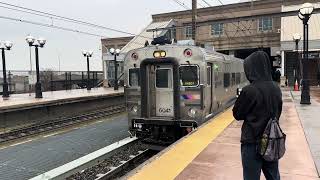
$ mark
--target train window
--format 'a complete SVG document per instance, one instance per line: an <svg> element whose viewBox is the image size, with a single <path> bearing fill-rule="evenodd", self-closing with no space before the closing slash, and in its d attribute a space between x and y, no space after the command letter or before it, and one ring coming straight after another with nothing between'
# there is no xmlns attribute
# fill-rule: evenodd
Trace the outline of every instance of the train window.
<svg viewBox="0 0 320 180"><path fill-rule="evenodd" d="M236 84L236 74L234 73L232 73L231 82L232 86Z"/></svg>
<svg viewBox="0 0 320 180"><path fill-rule="evenodd" d="M180 77L180 81L182 86L198 86L199 82L198 77L198 66L194 65L183 65L185 66L180 66L179 69Z"/></svg>
<svg viewBox="0 0 320 180"><path fill-rule="evenodd" d="M236 84L240 84L241 78L241 76L239 72L237 73L236 74Z"/></svg>
<svg viewBox="0 0 320 180"><path fill-rule="evenodd" d="M172 86L172 78L171 80L172 76L171 69L157 69L156 72L156 87L159 88L171 88Z"/></svg>
<svg viewBox="0 0 320 180"><path fill-rule="evenodd" d="M135 86L140 86L140 69L138 68L131 68L133 69L129 69L129 85L134 87Z"/></svg>
<svg viewBox="0 0 320 180"><path fill-rule="evenodd" d="M209 85L210 87L211 83L211 76L212 78L211 72L211 68L212 70L211 64L208 64L207 69L207 85Z"/></svg>
<svg viewBox="0 0 320 180"><path fill-rule="evenodd" d="M215 77L215 88L221 87L222 85L222 81L223 73L219 72L215 72L214 79Z"/></svg>
<svg viewBox="0 0 320 180"><path fill-rule="evenodd" d="M224 73L224 86L225 88L230 86L230 73Z"/></svg>

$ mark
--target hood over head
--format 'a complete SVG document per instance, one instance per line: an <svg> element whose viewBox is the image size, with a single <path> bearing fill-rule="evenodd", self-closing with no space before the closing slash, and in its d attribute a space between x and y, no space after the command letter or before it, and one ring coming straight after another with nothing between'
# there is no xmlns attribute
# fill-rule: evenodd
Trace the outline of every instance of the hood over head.
<svg viewBox="0 0 320 180"><path fill-rule="evenodd" d="M271 69L270 60L268 54L263 51L258 51L253 53L244 60L244 70L247 78L250 82L259 81L272 81Z"/></svg>

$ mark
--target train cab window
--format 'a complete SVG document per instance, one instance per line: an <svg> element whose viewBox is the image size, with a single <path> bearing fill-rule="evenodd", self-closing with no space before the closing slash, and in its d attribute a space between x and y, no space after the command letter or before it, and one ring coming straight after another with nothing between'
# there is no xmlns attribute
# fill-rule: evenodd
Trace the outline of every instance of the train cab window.
<svg viewBox="0 0 320 180"><path fill-rule="evenodd" d="M180 79L181 86L197 86L199 85L198 72L198 66L196 65L184 65L179 67Z"/></svg>
<svg viewBox="0 0 320 180"><path fill-rule="evenodd" d="M172 88L172 74L171 69L157 69L156 72L156 87L159 88Z"/></svg>
<svg viewBox="0 0 320 180"><path fill-rule="evenodd" d="M224 86L225 88L230 86L230 73L224 73Z"/></svg>
<svg viewBox="0 0 320 180"><path fill-rule="evenodd" d="M133 69L129 69L129 86L133 87L138 86L140 86L140 68L131 68Z"/></svg>
<svg viewBox="0 0 320 180"><path fill-rule="evenodd" d="M211 65L208 65L207 68L207 85L211 86L211 81L212 83L211 79L212 75L211 76L212 70L210 69L212 69Z"/></svg>

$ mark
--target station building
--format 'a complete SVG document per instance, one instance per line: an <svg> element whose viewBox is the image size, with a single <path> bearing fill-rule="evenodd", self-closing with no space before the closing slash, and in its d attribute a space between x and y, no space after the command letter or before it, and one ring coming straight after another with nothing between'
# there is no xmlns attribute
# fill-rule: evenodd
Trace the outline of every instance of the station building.
<svg viewBox="0 0 320 180"><path fill-rule="evenodd" d="M197 9L197 17L196 22L197 26L196 37L196 44L203 47L213 47L215 51L241 58L245 58L253 52L257 50L263 50L270 55L274 70L281 67L282 76L290 80L288 85L292 85L295 66L291 65L294 61L293 51L295 50L294 42L292 39L293 33L301 33L302 29L302 22L298 19L297 15L286 17L281 17L281 13L294 10L298 10L305 1L301 0L292 0L288 1L282 0L258 0L238 3ZM109 47L117 47L119 42L124 38L123 44L128 43L120 50L123 54L132 49L143 47L146 41L151 42L153 37L162 36L166 36L171 39L184 40L192 38L192 29L191 25L192 17L192 10L186 10L152 15L152 22L138 35L133 38L128 42L126 38L122 37L118 38L102 39L102 46ZM319 45L320 38L318 33L320 24L314 22L320 22L319 15L313 14L309 30L315 32L310 34L311 43L309 47L315 52L314 56L319 57L316 53ZM309 2L317 4L318 0L310 0ZM110 69L105 66L109 63L104 63L104 70ZM111 60L104 57L103 62ZM302 41L301 44L300 50L302 47ZM106 76L109 73L105 72ZM294 26L296 28L289 28ZM315 77L313 73L312 77Z"/></svg>

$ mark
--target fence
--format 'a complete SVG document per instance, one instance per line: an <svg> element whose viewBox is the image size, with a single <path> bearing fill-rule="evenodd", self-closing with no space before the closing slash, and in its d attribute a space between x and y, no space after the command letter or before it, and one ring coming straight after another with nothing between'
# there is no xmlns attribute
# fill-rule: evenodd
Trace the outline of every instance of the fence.
<svg viewBox="0 0 320 180"><path fill-rule="evenodd" d="M40 81L42 85L42 91L50 91L65 90L87 88L87 71L40 71ZM34 85L36 81L36 71L27 71L7 70L7 81L9 85L9 89L10 93L26 93L34 91ZM91 71L90 74L90 79L89 84L90 82L91 87L98 87L102 86L103 78L103 71ZM3 73L4 72L0 71L0 94L2 94L3 90L2 86L3 82Z"/></svg>

